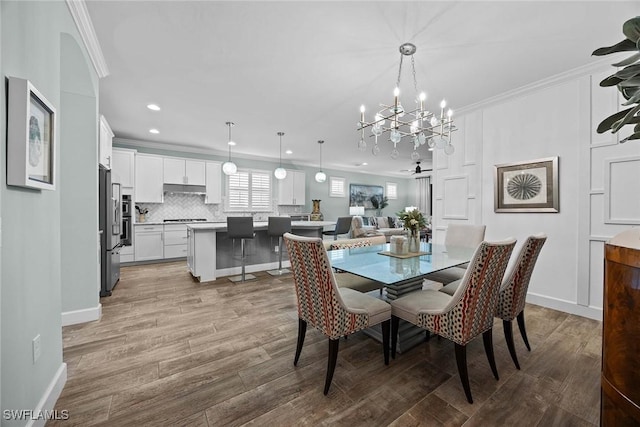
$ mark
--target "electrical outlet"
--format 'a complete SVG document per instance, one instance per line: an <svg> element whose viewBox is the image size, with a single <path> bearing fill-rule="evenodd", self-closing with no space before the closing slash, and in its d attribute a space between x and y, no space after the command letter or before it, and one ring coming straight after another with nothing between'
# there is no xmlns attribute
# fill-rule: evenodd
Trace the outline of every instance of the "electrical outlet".
<svg viewBox="0 0 640 427"><path fill-rule="evenodd" d="M37 335L33 338L32 343L33 361L34 365L37 362L41 355L41 341L39 333L38 335Z"/></svg>
<svg viewBox="0 0 640 427"><path fill-rule="evenodd" d="M275 246L274 248L274 252L277 253L279 252L279 246Z"/></svg>

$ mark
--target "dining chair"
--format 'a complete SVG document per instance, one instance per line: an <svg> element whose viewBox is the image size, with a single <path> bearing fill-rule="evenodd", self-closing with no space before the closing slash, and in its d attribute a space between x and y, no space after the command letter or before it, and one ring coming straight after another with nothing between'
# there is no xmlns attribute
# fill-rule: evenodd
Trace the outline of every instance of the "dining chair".
<svg viewBox="0 0 640 427"><path fill-rule="evenodd" d="M482 333L485 352L495 378L499 379L493 352L492 335L493 320L498 300L500 286L516 241L511 238L500 242L482 242L476 250L460 285L453 296L435 290L422 290L397 299L391 302L392 310L392 357L395 357L399 319L404 320L454 342L457 367L465 394L469 403L473 403L468 376L466 357L466 344Z"/></svg>
<svg viewBox="0 0 640 427"><path fill-rule="evenodd" d="M333 235L333 240L337 240L337 236L341 234L346 234L350 232L351 226L352 216L347 216L343 217L338 217L335 228L332 230L323 231L323 235Z"/></svg>
<svg viewBox="0 0 640 427"><path fill-rule="evenodd" d="M338 288L334 276L327 253L320 238L306 237L285 233L284 238L289 255L298 304L298 334L294 365L297 366L303 345L308 324L314 327L328 338L329 344L328 360L324 394L328 394L336 364L340 338L381 323L382 328L384 364L389 365L389 339L391 306L384 301L349 288Z"/></svg>
<svg viewBox="0 0 640 427"><path fill-rule="evenodd" d="M509 268L505 274L500 290L495 316L503 320L503 327L505 338L510 355L517 369L520 369L513 338L512 325L512 320L517 319L520 332L527 349L531 350L528 340L525 327L524 311L528 287L535 264L542 247L546 241L547 237L543 232L528 237L524 243L515 262ZM455 281L439 290L451 296L455 293L461 281Z"/></svg>
<svg viewBox="0 0 640 427"><path fill-rule="evenodd" d="M486 228L486 225L456 224L449 224L446 231L444 245L447 247L466 248L475 249L484 240ZM446 285L462 278L469 264L468 263L429 274L427 279Z"/></svg>

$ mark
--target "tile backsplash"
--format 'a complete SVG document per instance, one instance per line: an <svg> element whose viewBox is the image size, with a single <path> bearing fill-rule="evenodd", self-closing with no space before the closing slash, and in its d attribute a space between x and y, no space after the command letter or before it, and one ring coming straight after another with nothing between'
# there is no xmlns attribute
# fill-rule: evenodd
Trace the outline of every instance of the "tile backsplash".
<svg viewBox="0 0 640 427"><path fill-rule="evenodd" d="M224 203L220 204L204 204L204 195L187 194L173 193L175 194L166 193L164 199L164 203L135 203L142 209L148 209L146 216L146 222L161 222L166 219L183 219L188 218L195 219L202 218L208 221L214 221L225 222L227 216L232 215L232 213L224 211ZM266 221L268 216L272 216L302 213L303 207L299 206L278 206L275 199L272 203L272 212L259 212L254 215L255 220L260 221ZM243 216L243 213L233 213L233 215Z"/></svg>

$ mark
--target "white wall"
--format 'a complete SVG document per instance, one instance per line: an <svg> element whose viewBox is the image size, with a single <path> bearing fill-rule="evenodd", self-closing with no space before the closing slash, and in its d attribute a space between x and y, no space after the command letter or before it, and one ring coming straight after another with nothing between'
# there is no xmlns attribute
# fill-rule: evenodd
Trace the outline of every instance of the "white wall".
<svg viewBox="0 0 640 427"><path fill-rule="evenodd" d="M451 157L437 151L435 158L436 176L435 242L443 242L447 224L455 221L488 225L486 238L491 240L514 235L521 243L530 233L543 232L549 236L530 283L528 301L564 311L599 319L602 311L603 243L618 232L640 222L640 143L617 144L618 136L609 134L597 135L593 130L601 120L618 108L617 91L613 88L601 88L597 85L601 78L614 72L613 67L598 66L595 70L576 70L527 87L464 112L455 122L460 129L454 136L456 151ZM498 164L531 160L559 156L560 213L494 213L494 166ZM605 218L605 212L610 212L610 219Z"/></svg>
<svg viewBox="0 0 640 427"><path fill-rule="evenodd" d="M68 192L78 188L60 179L60 166L64 165L73 169L75 165L96 163L96 156L87 157L87 153L95 152L95 148L86 150L79 146L73 149L74 144L97 145L96 138L75 138L75 132L61 132L59 119L56 131L56 162L54 166L57 182L55 191L32 190L6 185L6 103L5 76L14 76L27 79L57 108L58 117L71 113L63 108L61 50L62 34L67 33L82 47L82 43L65 2L21 2L1 1L0 6L1 54L0 118L0 188L2 227L0 294L1 343L0 354L1 391L0 410L51 410L66 380L66 366L63 362L61 321L62 255L61 221L66 209L60 205L71 200L73 194ZM79 239L74 248L80 253L95 251L96 243ZM41 356L35 363L32 357L32 340L37 334L41 339ZM29 423L29 419L15 420L2 420L2 426L24 425ZM91 83L97 93L97 75L91 71ZM79 174L74 178L79 181L97 179ZM34 425L44 425L44 420L37 420ZM97 123L97 114L93 114L92 123ZM97 216L97 210L92 209L93 216ZM80 226L86 228L90 220ZM91 234L95 237L97 226ZM86 63L82 67L91 67Z"/></svg>

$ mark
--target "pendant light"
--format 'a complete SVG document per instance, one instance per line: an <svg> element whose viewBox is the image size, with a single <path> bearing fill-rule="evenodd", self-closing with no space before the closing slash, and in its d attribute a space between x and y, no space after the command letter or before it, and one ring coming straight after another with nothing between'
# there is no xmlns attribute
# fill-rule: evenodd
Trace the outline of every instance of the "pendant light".
<svg viewBox="0 0 640 427"><path fill-rule="evenodd" d="M316 182L321 183L325 182L327 177L326 178L326 174L322 171L322 145L324 142L323 140L319 140L318 143L320 147L320 171L316 173L315 178Z"/></svg>
<svg viewBox="0 0 640 427"><path fill-rule="evenodd" d="M231 146L235 145L231 138L231 129L235 124L232 122L225 122L229 130L228 148L229 152L229 157L228 161L224 162L222 166L222 169L225 175L232 175L237 172L237 168L236 164L231 161Z"/></svg>
<svg viewBox="0 0 640 427"><path fill-rule="evenodd" d="M281 180L285 178L287 174L287 171L283 168L282 167L282 160L281 156L282 150L281 152L282 146L282 137L285 133L280 131L281 132L277 132L277 134L280 138L280 145L279 150L280 160L279 167L274 170L274 174L275 178Z"/></svg>

